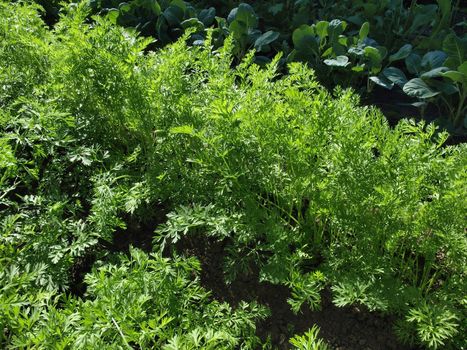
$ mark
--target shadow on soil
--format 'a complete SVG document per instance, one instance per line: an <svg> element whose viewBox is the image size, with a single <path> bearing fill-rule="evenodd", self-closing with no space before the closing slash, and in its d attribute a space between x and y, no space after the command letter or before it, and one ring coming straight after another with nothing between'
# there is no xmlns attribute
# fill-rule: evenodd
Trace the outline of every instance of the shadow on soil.
<svg viewBox="0 0 467 350"><path fill-rule="evenodd" d="M205 237L183 238L177 245L176 250L180 253L191 256L195 256L200 260L202 268L201 275L201 284L210 291L215 299L226 302L235 307L241 301L256 301L268 307L271 311L271 316L257 325L257 335L266 340L269 336L274 349L291 349L288 340L294 335L303 333L316 324L320 327L320 336L335 350L417 350L401 345L397 340L393 332L393 318L370 312L362 308L355 307L339 308L333 305L330 291L326 290L322 295L322 310L313 312L304 307L301 313L296 315L291 311L287 299L291 296L287 287L259 281L257 273L246 277L242 275L230 285L225 285L222 267L225 254L225 243L212 241ZM160 220L148 222L141 222L126 218L127 226L125 230L115 232L113 243L103 242L101 248L113 252L121 252L128 253L130 246L137 247L149 253L152 249L152 239L156 225L165 220L165 214L160 216ZM75 295L80 296L84 295L86 287L83 281L84 275L91 270L93 264L96 260L98 252L91 252L76 263L71 272L72 280L70 291Z"/></svg>
<svg viewBox="0 0 467 350"><path fill-rule="evenodd" d="M128 215L122 218L126 224L125 229L118 229L114 232L112 241L108 242L103 240L99 241L98 245L88 252L83 256L77 258L70 271L70 286L69 291L76 296L83 297L86 291L86 285L84 282L84 278L87 273L91 272L92 267L97 260L108 253L122 253L129 254L130 250L130 246L141 249L147 253L152 252L152 242L154 235L154 229L161 223L166 221L166 217L165 208L161 205L154 205L156 216L145 221L140 220L135 216Z"/></svg>
<svg viewBox="0 0 467 350"><path fill-rule="evenodd" d="M224 252L224 244L197 237L196 239L184 239L178 246L179 250L185 254L197 256L200 260L202 265L201 282L204 287L211 290L215 299L227 302L233 306L237 305L241 300L248 301L255 300L271 309L271 316L258 325L257 334L263 339L270 337L274 349L290 349L289 338L296 334L301 334L316 324L320 327L320 337L326 340L334 350L415 350L399 343L393 332L393 318L374 313L358 307L339 308L333 305L330 290L325 291L322 296L322 310L313 312L304 307L301 314L296 315L291 312L287 299L291 296L287 287L258 281L258 276L241 277L229 285L224 284L222 267Z"/></svg>

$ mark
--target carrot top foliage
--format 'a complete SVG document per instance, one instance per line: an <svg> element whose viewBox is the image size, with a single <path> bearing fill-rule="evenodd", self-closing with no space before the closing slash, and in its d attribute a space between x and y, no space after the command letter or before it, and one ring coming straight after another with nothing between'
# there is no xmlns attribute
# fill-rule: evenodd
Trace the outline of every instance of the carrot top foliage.
<svg viewBox="0 0 467 350"><path fill-rule="evenodd" d="M357 304L398 316L397 332L403 340L433 348L460 348L465 333L467 240L465 233L467 152L465 145L443 146L447 134L436 132L435 126L404 120L392 129L378 110L361 106L353 91L338 89L331 95L315 81L314 72L301 63L290 63L286 77L277 73L278 56L264 69L253 63L254 53L247 54L240 65L231 69L233 44L229 38L220 49L212 50L209 35L203 46L188 47L184 39L155 52L143 51L150 42L100 16L87 21L89 10L83 2L69 8L52 31L45 28L34 6L0 3L0 211L0 344L6 348L114 348L213 349L257 348L262 341L255 335L255 322L267 316L267 309L255 303L241 303L236 309L213 300L198 280L199 263L193 258L180 257L175 244L185 237L207 236L227 243L224 269L225 281L232 281L239 275L258 268L260 280L290 287L290 308L297 313L304 307L320 308L320 291L330 286L336 306ZM168 213L162 224L153 227L153 253L132 249L128 255L114 253L109 247L123 236L131 222L155 222L161 219L161 205ZM74 270L89 255L96 259L92 271L83 279L87 287L85 295L72 295ZM320 344L315 327L290 341L297 348Z"/></svg>

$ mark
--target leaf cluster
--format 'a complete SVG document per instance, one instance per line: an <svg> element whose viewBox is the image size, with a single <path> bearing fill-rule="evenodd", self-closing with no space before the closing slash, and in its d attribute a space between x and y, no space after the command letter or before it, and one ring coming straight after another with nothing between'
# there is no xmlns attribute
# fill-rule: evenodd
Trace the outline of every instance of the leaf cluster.
<svg viewBox="0 0 467 350"><path fill-rule="evenodd" d="M208 32L202 45L189 46L190 34L158 51L144 51L152 41L113 23L111 16L89 19L89 9L84 2L68 8L52 31L46 28L34 6L0 3L0 106L0 143L2 150L0 161L0 261L1 345L7 348L23 347L186 348L254 348L258 343L254 322L266 316L263 306L243 303L236 308L211 300L198 281L199 262L179 256L174 244L184 236L203 235L226 243L225 276L228 281L254 267L262 280L290 287L290 304L297 313L305 304L319 309L321 289L331 286L337 306L359 304L399 316L415 341L432 348L458 345L464 332L467 247L465 232L467 154L465 145L443 146L448 134L436 132L436 126L405 119L392 129L378 109L360 106L358 96L350 90L336 89L332 94L317 82L314 71L299 61L288 64L289 75L280 76L281 55L276 56L264 69L254 63L254 52L250 52L232 69L236 51L235 36L228 37L222 46L213 49L214 31ZM115 253L114 241L124 239L133 223L153 223L155 250L149 254L132 249L127 257ZM88 291L82 295L71 294L83 261L92 256L94 268L83 279ZM316 330L295 341L312 347ZM244 18L237 13L231 24Z"/></svg>
<svg viewBox="0 0 467 350"><path fill-rule="evenodd" d="M216 48L220 47L229 35L233 36L235 44L234 52L238 61L251 49L256 49L255 62L263 65L269 63L276 53L283 52L282 65L296 60L306 62L314 68L323 84L332 88L337 85L354 87L373 102L381 104L391 118L397 118L400 111L418 111L421 117L430 121L437 118L440 125L455 134L464 134L466 120L465 55L465 36L462 29L465 25L461 20L463 13L459 1L439 0L434 4L421 4L416 1L339 1L274 1L270 2L204 1L93 0L89 2L94 14L108 15L114 23L134 28L142 34L156 38L155 46L165 45L178 39L187 29L190 33L190 44L202 45L211 26L211 42ZM397 100L397 104L380 101L379 96L386 93L375 86L394 91L392 99ZM57 16L57 7L46 3L47 16Z"/></svg>

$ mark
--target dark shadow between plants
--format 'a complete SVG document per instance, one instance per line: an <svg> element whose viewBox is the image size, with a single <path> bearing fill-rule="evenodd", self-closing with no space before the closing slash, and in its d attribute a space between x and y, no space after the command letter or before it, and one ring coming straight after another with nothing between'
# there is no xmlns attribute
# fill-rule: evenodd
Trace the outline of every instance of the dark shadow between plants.
<svg viewBox="0 0 467 350"><path fill-rule="evenodd" d="M201 282L203 286L211 291L214 298L236 307L240 301L256 301L268 307L271 311L271 316L257 325L257 333L264 341L269 337L274 349L289 349L290 345L288 341L293 335L303 333L316 324L320 327L320 336L328 342L333 349L346 350L416 350L399 343L393 332L394 318L371 312L362 307L355 307L338 308L333 304L330 290L325 290L322 295L322 309L318 311L312 311L304 306L297 316L291 311L287 300L290 296L290 292L287 287L259 281L257 270L248 276L241 276L228 286L224 281L222 266L227 242L217 242L205 237L186 237L177 244L177 250L187 255L193 255L200 259L202 268L201 275Z"/></svg>

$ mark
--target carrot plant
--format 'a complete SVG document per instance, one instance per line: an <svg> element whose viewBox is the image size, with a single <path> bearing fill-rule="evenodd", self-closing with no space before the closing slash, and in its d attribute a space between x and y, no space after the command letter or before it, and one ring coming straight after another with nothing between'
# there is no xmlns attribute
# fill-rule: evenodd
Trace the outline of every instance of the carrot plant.
<svg viewBox="0 0 467 350"><path fill-rule="evenodd" d="M261 343L255 334L255 322L268 314L261 305L242 303L236 308L212 300L198 280L199 264L194 258L180 258L175 245L185 236L205 236L225 242L224 275L228 283L239 275L259 270L259 280L289 286L291 310L299 314L303 307L321 308L320 291L329 286L336 306L359 305L399 316L397 331L401 338L431 349L461 347L465 328L465 274L467 243L465 232L467 154L465 145L445 146L446 134L438 132L434 126L405 119L392 129L377 109L359 106L359 97L349 90L337 89L331 94L316 82L314 72L301 63L290 63L286 77L278 74L279 55L264 69L255 64L252 51L233 69L234 39L213 51L210 33L202 46L191 47L185 43L188 36L156 52L143 51L150 42L100 16L88 21L89 10L84 2L68 7L53 31L46 30L34 6L0 3L0 146L0 234L0 343L2 347L75 348L255 348ZM133 249L126 255L115 253L115 240L124 240L132 222L155 222L152 254ZM310 325L311 331L290 341L295 347L326 346L316 339L317 330ZM83 282L87 289L81 296L74 292L74 284ZM88 257L93 257L93 269L82 266ZM77 281L76 270L88 272L82 281Z"/></svg>

